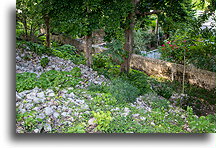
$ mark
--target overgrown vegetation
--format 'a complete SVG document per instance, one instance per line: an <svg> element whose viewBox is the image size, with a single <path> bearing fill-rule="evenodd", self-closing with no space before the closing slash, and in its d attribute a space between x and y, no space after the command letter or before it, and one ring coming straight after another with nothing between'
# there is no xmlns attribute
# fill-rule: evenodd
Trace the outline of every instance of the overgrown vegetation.
<svg viewBox="0 0 216 148"><path fill-rule="evenodd" d="M21 92L25 90L29 90L34 88L36 87L44 89L51 88L56 89L54 88L59 88L74 87L79 84L79 82L82 80L78 77L82 76L79 68L75 67L70 72L62 71L58 71L52 70L42 73L39 78L35 77L38 76L34 73L27 73L29 72L23 73L17 73L16 76L16 90L17 92Z"/></svg>
<svg viewBox="0 0 216 148"><path fill-rule="evenodd" d="M66 117L58 117L59 125L52 124L52 119L49 121L54 128L49 133L211 133L216 132L215 99L215 90L209 91L185 84L184 95L179 88L181 83L168 81L160 78L150 77L141 71L130 69L130 59L135 47L137 53L141 50L149 50L159 45L163 39L165 43L160 47L163 59L181 64L192 64L197 67L215 72L215 28L200 30L201 24L211 16L215 11L215 1L209 1L201 8L206 10L201 17L195 18L195 14L193 8L195 2L186 0L170 1L155 1L143 0L137 1L133 0L129 1L110 1L96 0L92 1L80 0L63 0L59 1L55 0L35 0L31 1L23 0L18 0L16 12L16 37L18 40L16 46L17 50L26 51L31 51L40 56L45 55L58 57L66 60L70 60L75 64L86 64L99 74L104 76L109 80L100 85L91 83L87 88L77 87L86 83L81 77L81 68L75 67L70 71L57 71L53 70L47 71L38 76L34 73L25 72L16 74L16 90L18 93L38 87L44 90L50 89L56 91L52 95L51 99L55 99L61 102L67 98L57 95L62 89L74 94L75 98L71 98L67 103L67 107L71 108L70 118L74 118L72 123L65 122ZM39 119L35 110L22 113L17 106L16 120L23 125L26 132L33 132L39 126L43 125L46 119ZM91 51L92 45L92 31L103 28L106 35L103 40L107 42L108 49L102 53L94 53ZM83 51L78 50L73 46L68 44L62 45L52 41L50 38L51 33L63 34L63 36L74 38L82 38L84 43ZM45 57L40 59L40 65L45 69L49 64L49 58ZM32 55L24 55L23 60L32 61ZM195 4L196 8L200 8L204 1ZM29 103L25 96L22 101L23 104ZM74 100L80 101L80 104L75 104ZM87 107L80 105L86 103ZM42 106L39 102L37 107Z"/></svg>

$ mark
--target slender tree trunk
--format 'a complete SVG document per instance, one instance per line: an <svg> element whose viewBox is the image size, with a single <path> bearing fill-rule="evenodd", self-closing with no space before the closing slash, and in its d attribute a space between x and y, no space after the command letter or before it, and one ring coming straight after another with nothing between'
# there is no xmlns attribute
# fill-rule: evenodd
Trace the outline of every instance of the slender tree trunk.
<svg viewBox="0 0 216 148"><path fill-rule="evenodd" d="M34 37L34 33L33 24L31 24L30 31L30 38L33 43L35 41Z"/></svg>
<svg viewBox="0 0 216 148"><path fill-rule="evenodd" d="M135 10L129 14L127 18L130 22L129 26L125 31L125 38L124 51L125 49L128 54L128 56L127 57L123 57L124 62L121 65L120 70L121 72L125 72L128 73L130 69L130 61L133 51L133 31L135 23L134 21L135 11ZM132 0L132 3L135 7L136 1L136 0Z"/></svg>
<svg viewBox="0 0 216 148"><path fill-rule="evenodd" d="M49 49L50 47L50 18L47 14L45 17L44 15L44 19L46 27L46 45Z"/></svg>
<svg viewBox="0 0 216 148"><path fill-rule="evenodd" d="M185 56L185 48L184 50L184 60L183 58L184 62L183 69L183 74L182 87L182 92L184 95L185 87L185 69L186 65Z"/></svg>
<svg viewBox="0 0 216 148"><path fill-rule="evenodd" d="M25 32L25 36L24 37L26 41L28 38L28 30L26 18L25 16L23 19L24 30Z"/></svg>
<svg viewBox="0 0 216 148"><path fill-rule="evenodd" d="M85 43L86 43L84 47L84 52L86 60L86 63L88 67L91 67L93 62L92 59L92 35L88 35L84 37Z"/></svg>
<svg viewBox="0 0 216 148"><path fill-rule="evenodd" d="M125 72L128 73L130 69L130 61L132 53L133 41L133 31L130 27L129 29L125 30L125 37L126 41L124 45L124 50L126 50L128 56L127 57L123 57L124 62L122 63L120 68L121 72Z"/></svg>
<svg viewBox="0 0 216 148"><path fill-rule="evenodd" d="M156 42L157 42L156 45L157 47L159 44L159 20L157 19L159 19L157 15L156 24L155 30Z"/></svg>

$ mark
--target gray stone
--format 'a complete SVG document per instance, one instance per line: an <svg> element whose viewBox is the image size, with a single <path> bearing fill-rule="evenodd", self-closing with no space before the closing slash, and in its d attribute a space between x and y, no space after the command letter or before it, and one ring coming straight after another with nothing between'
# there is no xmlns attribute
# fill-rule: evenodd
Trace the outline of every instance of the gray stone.
<svg viewBox="0 0 216 148"><path fill-rule="evenodd" d="M20 96L21 95L16 94L16 100L19 101L23 98Z"/></svg>
<svg viewBox="0 0 216 148"><path fill-rule="evenodd" d="M20 113L24 114L26 111L26 109L20 109L20 111L19 109Z"/></svg>
<svg viewBox="0 0 216 148"><path fill-rule="evenodd" d="M67 107L63 106L62 108L64 111L68 109Z"/></svg>
<svg viewBox="0 0 216 148"><path fill-rule="evenodd" d="M139 114L133 114L132 117L137 118L141 115Z"/></svg>
<svg viewBox="0 0 216 148"><path fill-rule="evenodd" d="M76 95L72 92L67 96L70 98L74 98L75 96Z"/></svg>
<svg viewBox="0 0 216 148"><path fill-rule="evenodd" d="M37 93L37 97L42 98L46 97L45 96L44 92L39 92L41 93Z"/></svg>
<svg viewBox="0 0 216 148"><path fill-rule="evenodd" d="M34 132L35 133L39 133L41 131L39 129L35 129Z"/></svg>
<svg viewBox="0 0 216 148"><path fill-rule="evenodd" d="M66 115L67 117L67 112L64 112L60 114L65 117Z"/></svg>
<svg viewBox="0 0 216 148"><path fill-rule="evenodd" d="M51 97L55 96L55 93L50 93L47 95Z"/></svg>
<svg viewBox="0 0 216 148"><path fill-rule="evenodd" d="M46 123L44 126L44 130L47 132L53 131L52 130L52 128L50 124Z"/></svg>
<svg viewBox="0 0 216 148"><path fill-rule="evenodd" d="M56 118L58 118L60 114L57 112L56 112L52 115Z"/></svg>
<svg viewBox="0 0 216 148"><path fill-rule="evenodd" d="M53 113L53 109L50 107L46 107L45 110L45 114L49 116L50 115Z"/></svg>
<svg viewBox="0 0 216 148"><path fill-rule="evenodd" d="M89 109L89 106L86 104L85 104L81 106L81 110L82 109L86 110Z"/></svg>
<svg viewBox="0 0 216 148"><path fill-rule="evenodd" d="M41 108L42 107L35 107L31 110L39 111Z"/></svg>
<svg viewBox="0 0 216 148"><path fill-rule="evenodd" d="M95 126L97 124L93 121L95 121L95 118L91 118L88 122L88 125Z"/></svg>
<svg viewBox="0 0 216 148"><path fill-rule="evenodd" d="M39 103L43 101L39 98L35 97L34 97L32 99L34 103Z"/></svg>
<svg viewBox="0 0 216 148"><path fill-rule="evenodd" d="M46 117L44 113L40 113L40 114L35 117L37 118L44 119Z"/></svg>
<svg viewBox="0 0 216 148"><path fill-rule="evenodd" d="M31 110L29 109L33 108L34 105L31 103L27 103L26 105L25 103L25 107L27 110Z"/></svg>
<svg viewBox="0 0 216 148"><path fill-rule="evenodd" d="M85 101L83 100L77 100L75 101L79 104L84 104Z"/></svg>

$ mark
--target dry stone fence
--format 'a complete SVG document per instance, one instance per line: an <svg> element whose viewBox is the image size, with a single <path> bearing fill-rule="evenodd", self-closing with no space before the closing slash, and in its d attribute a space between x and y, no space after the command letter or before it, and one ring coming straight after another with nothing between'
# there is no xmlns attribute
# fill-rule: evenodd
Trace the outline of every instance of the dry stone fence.
<svg viewBox="0 0 216 148"><path fill-rule="evenodd" d="M131 64L131 68L138 69L142 71L143 71L149 75L153 75L162 77L172 80L182 81L183 75L183 65L169 62L163 61L162 60L145 57L139 55L133 54L132 56L130 66ZM206 70L198 69L194 67L190 66L186 66L185 69L185 81L193 85L196 85L203 88L208 89L210 90L215 89L215 82L216 84L215 77L215 73Z"/></svg>
<svg viewBox="0 0 216 148"><path fill-rule="evenodd" d="M141 70L149 75L153 75L166 78L170 80L173 80L182 81L183 77L183 65L164 61L157 59L150 58L139 55L133 54L131 60L130 67L136 69ZM189 83L190 84L194 85L210 90L215 89L216 81L215 77L215 73L206 70L198 69L194 67L190 66L186 66L185 69L185 81ZM81 40L71 39L73 38L62 36L64 35L52 35L50 39L60 42L64 44L69 44L73 45L78 49L82 51L85 43ZM99 31L94 33L95 39L95 43L99 43L103 42L102 37L103 39L103 32L99 30ZM101 51L103 50L102 48Z"/></svg>

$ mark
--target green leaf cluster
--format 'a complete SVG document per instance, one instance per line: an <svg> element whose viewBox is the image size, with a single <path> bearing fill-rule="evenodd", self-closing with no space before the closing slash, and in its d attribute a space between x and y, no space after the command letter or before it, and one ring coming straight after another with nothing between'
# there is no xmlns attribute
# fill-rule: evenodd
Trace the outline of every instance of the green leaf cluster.
<svg viewBox="0 0 216 148"><path fill-rule="evenodd" d="M79 68L75 68L70 71L71 72L62 71L58 71L52 70L42 73L38 79L37 76L37 75L33 73L17 73L16 76L16 90L19 92L21 92L25 90L29 90L34 88L37 87L44 89L51 88L59 88L74 87L79 84L79 83L82 79L80 78L81 74L81 70Z"/></svg>

